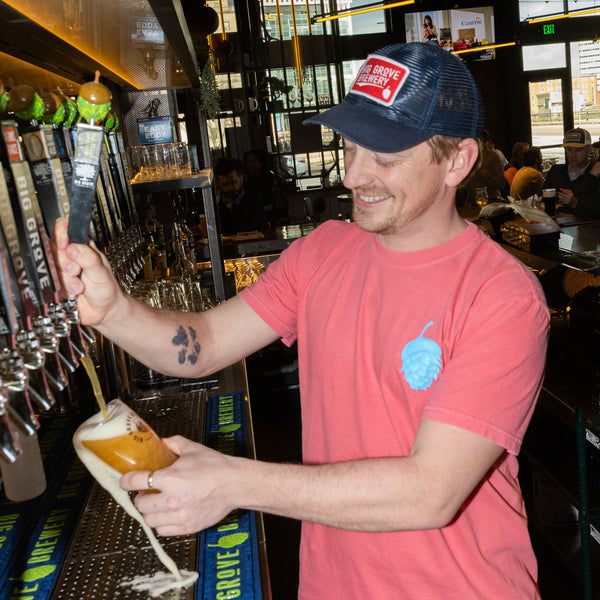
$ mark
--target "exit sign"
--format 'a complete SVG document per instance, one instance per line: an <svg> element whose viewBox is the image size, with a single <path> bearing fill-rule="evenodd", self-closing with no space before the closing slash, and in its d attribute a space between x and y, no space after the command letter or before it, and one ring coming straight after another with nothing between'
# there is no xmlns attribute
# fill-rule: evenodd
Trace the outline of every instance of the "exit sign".
<svg viewBox="0 0 600 600"><path fill-rule="evenodd" d="M544 24L543 27L543 34L546 35L554 35L555 33L555 26L554 22L549 24Z"/></svg>

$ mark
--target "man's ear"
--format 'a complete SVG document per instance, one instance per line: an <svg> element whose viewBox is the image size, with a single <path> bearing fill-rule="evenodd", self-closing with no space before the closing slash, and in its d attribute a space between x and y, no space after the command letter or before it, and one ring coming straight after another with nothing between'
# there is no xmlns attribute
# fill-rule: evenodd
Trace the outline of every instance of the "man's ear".
<svg viewBox="0 0 600 600"><path fill-rule="evenodd" d="M454 154L448 164L448 169L446 177L446 184L450 187L456 187L468 176L479 157L479 143L474 139L468 138L460 141Z"/></svg>

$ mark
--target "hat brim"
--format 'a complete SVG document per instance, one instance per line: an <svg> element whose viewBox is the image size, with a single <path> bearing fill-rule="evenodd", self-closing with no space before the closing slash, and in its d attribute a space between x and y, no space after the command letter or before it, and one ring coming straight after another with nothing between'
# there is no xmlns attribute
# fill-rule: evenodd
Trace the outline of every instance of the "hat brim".
<svg viewBox="0 0 600 600"><path fill-rule="evenodd" d="M364 110L347 102L343 102L302 122L305 125L320 124L332 129L350 141L375 152L388 153L398 152L416 145L432 137L436 133L414 128L386 119L380 116Z"/></svg>
<svg viewBox="0 0 600 600"><path fill-rule="evenodd" d="M567 142L569 143L564 143L562 146L566 148L567 147L582 148L588 146L592 145L591 144L587 144L575 142Z"/></svg>

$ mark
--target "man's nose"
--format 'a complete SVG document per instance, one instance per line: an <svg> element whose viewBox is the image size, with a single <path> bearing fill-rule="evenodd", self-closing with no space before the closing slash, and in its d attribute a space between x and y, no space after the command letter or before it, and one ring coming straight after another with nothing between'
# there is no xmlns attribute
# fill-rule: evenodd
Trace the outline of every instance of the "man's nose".
<svg viewBox="0 0 600 600"><path fill-rule="evenodd" d="M357 149L355 152L351 161L345 164L345 173L343 181L343 185L349 189L353 189L371 183L373 179L369 169L369 161L366 152L361 152Z"/></svg>

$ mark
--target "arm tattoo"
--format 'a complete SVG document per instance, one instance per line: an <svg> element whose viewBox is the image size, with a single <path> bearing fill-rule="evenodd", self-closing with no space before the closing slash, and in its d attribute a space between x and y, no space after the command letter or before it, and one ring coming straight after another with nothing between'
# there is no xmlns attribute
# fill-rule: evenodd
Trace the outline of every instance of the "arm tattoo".
<svg viewBox="0 0 600 600"><path fill-rule="evenodd" d="M177 347L178 346L182 348L178 350L178 363L183 364L187 361L193 365L197 362L201 348L200 344L197 340L197 333L192 327L188 327L187 330L181 326L177 330L176 334L172 339L172 344Z"/></svg>

